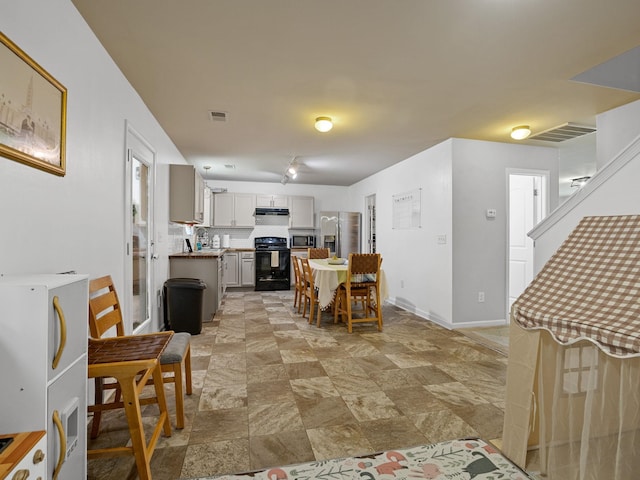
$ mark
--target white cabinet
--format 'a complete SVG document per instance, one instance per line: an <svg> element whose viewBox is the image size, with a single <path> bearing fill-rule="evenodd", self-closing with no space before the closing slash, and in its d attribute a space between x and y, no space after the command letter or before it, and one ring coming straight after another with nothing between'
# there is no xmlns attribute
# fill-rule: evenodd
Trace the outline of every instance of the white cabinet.
<svg viewBox="0 0 640 480"><path fill-rule="evenodd" d="M226 193L214 194L214 208L213 225L217 227L255 227L255 219L254 215L256 206L256 196L252 194Z"/></svg>
<svg viewBox="0 0 640 480"><path fill-rule="evenodd" d="M204 181L192 165L172 165L170 167L170 205L169 220L176 223L195 224L201 224L204 220Z"/></svg>
<svg viewBox="0 0 640 480"><path fill-rule="evenodd" d="M224 271L225 285L227 287L236 287L240 286L239 267L239 252L226 252L224 255L224 263L225 273Z"/></svg>
<svg viewBox="0 0 640 480"><path fill-rule="evenodd" d="M288 196L284 195L271 195L257 194L256 197L256 207L263 207L270 208L268 207L279 208L288 208Z"/></svg>
<svg viewBox="0 0 640 480"><path fill-rule="evenodd" d="M290 196L289 199L290 223L289 228L314 228L314 197L310 196Z"/></svg>
<svg viewBox="0 0 640 480"><path fill-rule="evenodd" d="M3 312L0 318L0 364L5 365L0 374L0 383L3 391L0 397L0 410L2 414L2 429L8 432L47 430L47 443L45 459L46 478L50 478L57 465L61 468L58 478L86 478L86 424L88 309L88 280L86 275L12 275L0 276L0 303ZM66 448L60 456L62 441L66 436Z"/></svg>
<svg viewBox="0 0 640 480"><path fill-rule="evenodd" d="M240 268L241 286L246 287L255 286L255 252L241 252L240 261Z"/></svg>

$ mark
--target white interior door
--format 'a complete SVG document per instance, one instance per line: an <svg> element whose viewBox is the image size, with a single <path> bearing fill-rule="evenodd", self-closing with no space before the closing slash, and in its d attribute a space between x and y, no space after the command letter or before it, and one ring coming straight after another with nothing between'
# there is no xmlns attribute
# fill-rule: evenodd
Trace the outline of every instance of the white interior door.
<svg viewBox="0 0 640 480"><path fill-rule="evenodd" d="M508 294L508 301L507 310L509 310L512 304L525 289L533 279L534 273L534 246L533 241L527 234L546 214L546 199L545 176L538 174L509 174L509 228Z"/></svg>

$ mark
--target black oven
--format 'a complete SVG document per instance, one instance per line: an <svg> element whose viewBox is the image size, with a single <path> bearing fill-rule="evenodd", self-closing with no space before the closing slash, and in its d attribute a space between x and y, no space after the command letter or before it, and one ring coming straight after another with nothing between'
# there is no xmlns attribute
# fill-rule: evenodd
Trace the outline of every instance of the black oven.
<svg viewBox="0 0 640 480"><path fill-rule="evenodd" d="M283 290L290 290L290 250L287 246L287 239L280 237L255 237L255 291Z"/></svg>
<svg viewBox="0 0 640 480"><path fill-rule="evenodd" d="M315 236L311 235L292 235L290 241L290 248L301 247L312 247L312 248L316 246L315 241Z"/></svg>

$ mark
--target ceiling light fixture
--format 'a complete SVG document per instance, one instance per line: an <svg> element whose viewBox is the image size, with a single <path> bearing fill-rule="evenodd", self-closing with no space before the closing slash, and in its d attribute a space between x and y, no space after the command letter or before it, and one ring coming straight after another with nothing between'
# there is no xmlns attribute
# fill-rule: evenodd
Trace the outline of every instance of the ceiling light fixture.
<svg viewBox="0 0 640 480"><path fill-rule="evenodd" d="M322 116L321 117L317 117L315 121L315 128L320 132L327 132L331 130L333 126L332 120L330 117Z"/></svg>
<svg viewBox="0 0 640 480"><path fill-rule="evenodd" d="M299 164L298 164L296 155L294 156L289 163L284 172L281 182L284 185L290 181L291 179L295 179L297 176Z"/></svg>
<svg viewBox="0 0 640 480"><path fill-rule="evenodd" d="M570 187L580 187L584 186L591 177L589 176L583 176L585 177L573 178L571 182Z"/></svg>
<svg viewBox="0 0 640 480"><path fill-rule="evenodd" d="M523 125L512 128L511 137L516 140L521 140L525 139L531 134L531 130L529 126L527 125Z"/></svg>

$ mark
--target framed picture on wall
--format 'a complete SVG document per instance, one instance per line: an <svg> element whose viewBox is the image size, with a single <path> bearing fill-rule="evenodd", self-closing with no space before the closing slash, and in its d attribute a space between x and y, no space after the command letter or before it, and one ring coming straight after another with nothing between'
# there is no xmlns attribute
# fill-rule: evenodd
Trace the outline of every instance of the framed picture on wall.
<svg viewBox="0 0 640 480"><path fill-rule="evenodd" d="M67 89L55 79L8 38L0 32L0 156L8 158L59 176L64 176L66 172L65 151Z"/></svg>

